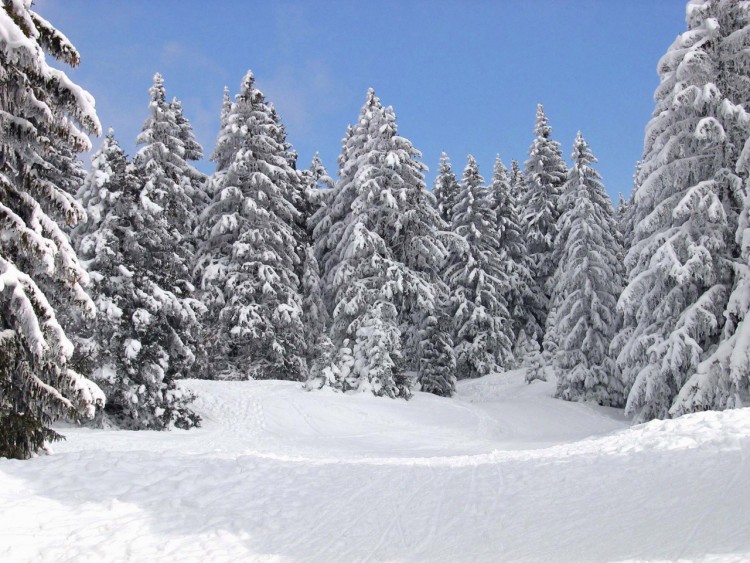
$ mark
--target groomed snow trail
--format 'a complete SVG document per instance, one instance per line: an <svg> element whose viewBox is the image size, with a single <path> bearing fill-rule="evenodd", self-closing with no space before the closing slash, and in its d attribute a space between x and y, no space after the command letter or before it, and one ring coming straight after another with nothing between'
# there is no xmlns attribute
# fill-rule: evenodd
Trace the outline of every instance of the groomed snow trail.
<svg viewBox="0 0 750 563"><path fill-rule="evenodd" d="M365 396L343 396L331 392L305 393L298 384L279 382L184 382L200 395L195 407L205 419L201 430L155 433L62 428L68 441L55 445L55 454L24 462L0 459L0 561L235 561L239 560L308 561L437 561L690 559L739 560L750 557L750 465L750 409L702 414L630 427L619 411L551 399L553 383L524 384L522 373L513 372L460 383L457 398L443 399L420 393L409 403Z"/></svg>

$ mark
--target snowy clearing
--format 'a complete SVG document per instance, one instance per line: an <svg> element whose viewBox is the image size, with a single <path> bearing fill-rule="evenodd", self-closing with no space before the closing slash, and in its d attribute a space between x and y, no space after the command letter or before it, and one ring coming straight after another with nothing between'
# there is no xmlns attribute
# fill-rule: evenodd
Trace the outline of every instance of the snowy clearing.
<svg viewBox="0 0 750 563"><path fill-rule="evenodd" d="M692 559L739 560L750 557L750 490L747 485L750 444L750 409L698 414L631 427L617 410L551 399L553 383L524 384L521 371L458 383L458 397L449 400L418 392L411 402L376 398L370 395L346 396L327 391L307 393L296 383L269 381L227 382L187 381L200 397L194 405L203 418L203 427L192 431L140 432L62 428L68 441L55 445L55 455L24 461L0 460L0 559L4 561L281 560L320 561L382 560L437 561Z"/></svg>

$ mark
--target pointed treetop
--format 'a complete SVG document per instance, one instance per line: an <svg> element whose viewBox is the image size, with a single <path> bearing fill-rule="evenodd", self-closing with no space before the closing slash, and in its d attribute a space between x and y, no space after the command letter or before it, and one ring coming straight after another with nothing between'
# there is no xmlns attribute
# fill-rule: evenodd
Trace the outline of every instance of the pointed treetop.
<svg viewBox="0 0 750 563"><path fill-rule="evenodd" d="M479 176L479 171L477 161L470 153L467 157L467 162L466 166L464 170L464 179L465 179L471 176Z"/></svg>
<svg viewBox="0 0 750 563"><path fill-rule="evenodd" d="M578 131L574 142L573 151L571 157L574 165L580 163L585 164L598 162L598 161L592 152L580 131Z"/></svg>
<svg viewBox="0 0 750 563"><path fill-rule="evenodd" d="M254 86L255 82L254 75L253 71L249 69L243 78L241 84L240 88L240 92L237 96L238 99L248 98L246 97L255 90Z"/></svg>
<svg viewBox="0 0 750 563"><path fill-rule="evenodd" d="M545 114L543 105L541 103L537 105L537 109L535 125L534 131L536 135L545 138L549 138L551 134L551 128L548 124L548 119Z"/></svg>
<svg viewBox="0 0 750 563"><path fill-rule="evenodd" d="M508 173L507 169L501 159L500 155L497 153L494 165L493 176L493 181L507 181L508 177Z"/></svg>
<svg viewBox="0 0 750 563"><path fill-rule="evenodd" d="M222 104L221 115L224 116L228 114L231 107L231 100L228 86L224 86L223 93Z"/></svg>
<svg viewBox="0 0 750 563"><path fill-rule="evenodd" d="M152 101L157 101L166 102L165 93L164 80L162 74L157 72L153 77L153 84L149 91L150 96Z"/></svg>

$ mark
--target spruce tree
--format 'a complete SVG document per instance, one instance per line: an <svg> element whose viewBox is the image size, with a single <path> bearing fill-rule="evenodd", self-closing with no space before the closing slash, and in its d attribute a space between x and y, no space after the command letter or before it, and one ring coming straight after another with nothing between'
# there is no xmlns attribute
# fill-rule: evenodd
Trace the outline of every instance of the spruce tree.
<svg viewBox="0 0 750 563"><path fill-rule="evenodd" d="M445 276L451 288L450 311L453 321L453 339L455 348L458 379L480 377L510 365L512 361L512 333L510 317L504 297L509 291L510 281L505 270L500 251L500 244L495 215L475 159L470 154L462 179L462 191L454 210L454 232L465 240L462 251L449 257L445 271Z"/></svg>
<svg viewBox="0 0 750 563"><path fill-rule="evenodd" d="M437 276L446 252L440 232L443 224L434 208L434 201L424 185L424 166L419 160L420 154L407 139L398 135L395 116L391 108L385 108L370 89L357 126L348 129L340 161L340 177L325 208L314 216L316 247L322 259L323 279L332 320L331 339L338 350L336 371L339 379L331 384L343 390L368 390L380 395L408 397L411 391L403 369L427 370L432 359L419 358L421 338L420 330L426 317L435 314L446 291ZM374 356L365 352L368 343L378 346L381 351ZM390 367L384 371L372 362L382 361Z"/></svg>
<svg viewBox="0 0 750 563"><path fill-rule="evenodd" d="M307 198L310 203L311 208L311 217L317 212L319 208L326 205L327 199L331 194L334 187L334 181L329 175L320 158L319 154L316 152L313 157L312 161L308 170L303 171L307 182ZM310 219L308 219L308 228L312 234L312 227Z"/></svg>
<svg viewBox="0 0 750 563"><path fill-rule="evenodd" d="M110 130L101 148L92 156L92 167L80 194L89 218L72 233L81 259L86 261L92 281L91 291L97 311L96 322L79 323L76 335L86 364L107 396L106 416L115 425L130 429L166 429L173 425L184 429L196 425L200 419L187 406L193 398L192 394L178 390L174 380L187 376L195 360L194 353L184 336L194 333L202 306L196 300L184 297L160 285L159 268L154 261L162 253L166 221L163 215L142 203L139 179Z"/></svg>
<svg viewBox="0 0 750 563"><path fill-rule="evenodd" d="M447 318L431 315L427 315L424 319L419 333L421 338L420 342L418 374L418 381L422 391L432 393L440 396L449 397L455 393L456 375L456 363L453 348L453 343L448 326L440 326L447 324Z"/></svg>
<svg viewBox="0 0 750 563"><path fill-rule="evenodd" d="M67 167L76 154L91 149L87 133L100 134L100 126L91 96L68 78L65 73L48 65L44 54L75 68L80 62L79 54L65 36L32 10L29 2L4 2L0 10L0 93L0 213L0 457L27 458L43 450L46 442L61 438L49 425L59 417L84 418L93 416L96 406L103 406L104 396L97 386L69 367L73 346L57 319L53 303L74 304L90 317L94 312L93 303L84 290L88 277L62 229L63 225L72 226L84 217L83 208L73 199Z"/></svg>
<svg viewBox="0 0 750 563"><path fill-rule="evenodd" d="M549 280L556 268L554 247L557 234L557 221L560 215L559 199L567 171L559 143L551 139L552 131L542 105L538 104L534 131L536 136L530 148L524 171L525 191L521 202L527 247L532 265L532 271L536 285L540 288L539 306L533 313L540 327L544 327L549 310L550 284ZM541 340L543 334L536 334L536 339Z"/></svg>
<svg viewBox="0 0 750 563"><path fill-rule="evenodd" d="M163 77L157 72L150 90L149 114L136 141L141 147L135 157L134 163L143 184L142 197L144 201L161 207L175 235L180 237L180 244L177 250L180 262L187 267L191 262L194 251L193 231L197 225L199 215L207 201L204 185L206 177L187 161L202 158L202 149L195 139L191 126L183 114L180 102L175 99L171 104L167 102Z"/></svg>
<svg viewBox="0 0 750 563"><path fill-rule="evenodd" d="M240 91L226 116L225 125L220 132L214 156L219 165L212 181L214 198L202 216L199 231L203 241L197 260L197 271L204 300L209 309L210 347L216 356L215 369L220 377L301 380L307 377L301 289L298 274L302 267L298 237L298 211L293 202L299 191L299 174L290 166L290 158L278 118L255 85L253 73L249 71L242 82Z"/></svg>
<svg viewBox="0 0 750 563"><path fill-rule="evenodd" d="M517 212L518 206L514 196L507 170L498 155L496 159L489 196L495 216L501 261L509 282L509 288L505 298L511 321L511 333L514 343L523 329L530 334L540 334L542 330L531 312L539 307L537 293L530 267L530 263L523 234L523 226ZM522 362L523 357L514 359Z"/></svg>
<svg viewBox="0 0 750 563"><path fill-rule="evenodd" d="M528 337L524 331L521 332L517 347L519 352L519 356L523 358L522 365L525 369L525 382L530 385L534 380L547 381L545 365L544 360L540 351L540 347L537 341L534 337Z"/></svg>
<svg viewBox="0 0 750 563"><path fill-rule="evenodd" d="M553 365L557 376L556 396L568 400L592 401L602 405L617 406L624 404L623 388L619 386L614 359L609 354L609 348L616 326L616 305L621 289L620 257L622 253L613 209L598 172L592 167L596 160L579 131L574 144L571 167L563 192L572 201L559 220L559 238L563 239L561 258L555 277L555 285L552 292L555 326L547 326L547 337L554 341Z"/></svg>
<svg viewBox="0 0 750 563"><path fill-rule="evenodd" d="M750 78L750 54L747 49L750 38L750 7L746 3L724 1L696 2L688 8L688 27L697 30L698 37L708 39L705 45L691 45L690 49L708 54L712 63L710 67L714 72L711 81L719 90L717 103L721 103L719 116L711 115L720 121L724 136L717 128L718 138L712 139L704 134L699 137L714 150L717 169L708 185L727 209L727 226L735 231L733 238L725 237L727 254L732 256L732 284L722 315L723 324L717 345L712 347L704 345L700 363L680 390L669 411L671 416L702 410L746 407L750 402L750 324L748 315L750 288L750 221L750 202L745 187L739 187L738 178L746 187L750 172L750 145L746 120L742 116L750 101L747 85ZM702 133L710 122L709 118L703 118L696 128L696 133ZM735 225L734 216L734 202L740 200L740 213ZM735 166L727 170L718 169L724 157L726 166Z"/></svg>
<svg viewBox="0 0 750 563"><path fill-rule="evenodd" d="M160 244L154 246L154 268L152 279L157 286L181 298L192 299L197 295L192 281L197 240L194 231L198 224L198 218L207 201L205 176L187 161L202 155L202 149L195 139L191 126L183 114L181 103L175 98L172 103L167 103L163 77L157 73L149 92L149 113L136 140L140 147L133 161L134 169L141 187L139 198L146 213L152 216L149 226ZM178 331L178 337L199 360L194 366L194 375L203 376L208 360L203 345L204 341L202 324L181 328L183 323L173 322L173 328Z"/></svg>
<svg viewBox="0 0 750 563"><path fill-rule="evenodd" d="M338 257L336 249L340 242L352 211L352 205L358 195L355 177L361 165L361 158L369 134L370 122L375 115L384 110L373 89L369 89L357 123L348 127L346 135L342 141L342 151L339 157L339 178L328 198L328 203L325 209L320 209L308 220L312 231L316 254L326 290L325 294L327 306L332 310L334 289L328 282Z"/></svg>
<svg viewBox="0 0 750 563"><path fill-rule="evenodd" d="M517 160L511 160L511 167L509 173L509 180L510 188L513 198L516 202L518 207L517 211L520 217L522 217L522 204L524 192L524 184L523 173Z"/></svg>
<svg viewBox="0 0 750 563"><path fill-rule="evenodd" d="M443 221L450 227L453 219L453 210L456 204L461 191L461 188L455 175L452 170L449 158L445 152L442 152L440 160L438 174L434 183L433 192L436 202L437 208Z"/></svg>
<svg viewBox="0 0 750 563"><path fill-rule="evenodd" d="M747 84L747 58L741 37L747 35L747 7L741 2L711 1L691 3L688 9L688 31L679 36L659 63L660 84L655 92L656 108L646 131L645 147L634 196L634 231L632 245L626 257L628 283L619 302L625 323L615 342L623 385L629 392L625 411L639 422L709 407L731 404L732 383L723 388L716 373L731 374L726 349L718 351L736 327L735 304L729 298L736 280L733 267L741 246L734 240L747 176L740 154L750 133L742 103L748 100L746 87L736 88L736 82ZM718 364L718 372L709 367L711 355L716 352Z"/></svg>

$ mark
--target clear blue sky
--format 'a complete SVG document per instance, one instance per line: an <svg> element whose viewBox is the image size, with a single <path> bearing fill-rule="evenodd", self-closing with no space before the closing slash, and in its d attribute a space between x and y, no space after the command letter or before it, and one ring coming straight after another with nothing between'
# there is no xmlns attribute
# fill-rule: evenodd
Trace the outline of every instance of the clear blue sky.
<svg viewBox="0 0 750 563"><path fill-rule="evenodd" d="M495 154L524 161L531 141L536 104L542 102L567 160L576 131L581 129L599 160L599 169L610 193L630 192L632 173L642 149L644 128L652 112L657 62L684 27L685 0L658 0L346 1L253 2L248 0L37 0L35 8L73 41L82 54L82 66L70 74L95 96L103 127L113 127L123 147L131 154L135 151L134 140L147 114L148 90L155 71L164 74L168 97L178 96L208 155L216 137L223 87L228 85L233 96L247 68L254 70L259 87L276 106L304 168L317 150L332 175L346 125L355 121L368 87L373 86L383 102L396 110L400 132L423 152L431 187L441 150L447 151L459 173L469 152L475 155L486 178L490 176ZM209 173L214 166L207 161L199 167Z"/></svg>

